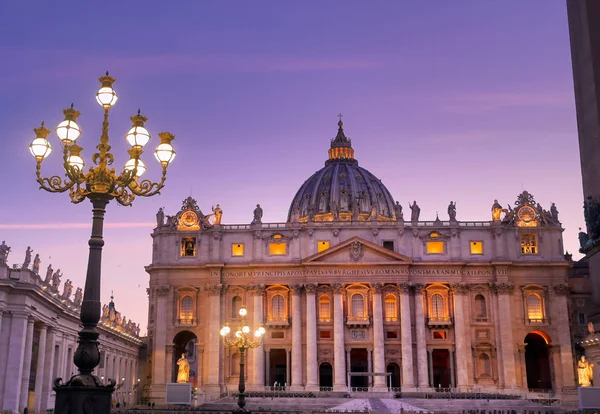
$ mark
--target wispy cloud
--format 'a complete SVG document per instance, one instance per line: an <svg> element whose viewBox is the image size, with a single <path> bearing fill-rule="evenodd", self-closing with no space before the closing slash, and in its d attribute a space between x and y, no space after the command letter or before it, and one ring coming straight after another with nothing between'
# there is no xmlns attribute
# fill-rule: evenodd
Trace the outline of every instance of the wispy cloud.
<svg viewBox="0 0 600 414"><path fill-rule="evenodd" d="M80 229L91 229L91 223L44 223L34 224L30 223L12 224L4 224L0 223L0 229L11 230L25 229L30 230L57 230ZM120 223L104 223L104 228L152 228L157 224L152 222L122 222Z"/></svg>
<svg viewBox="0 0 600 414"><path fill-rule="evenodd" d="M491 92L487 93L478 93L452 97L448 98L443 104L444 109L455 112L474 111L490 111L512 107L529 107L552 106L570 105L573 101L572 94L565 92Z"/></svg>

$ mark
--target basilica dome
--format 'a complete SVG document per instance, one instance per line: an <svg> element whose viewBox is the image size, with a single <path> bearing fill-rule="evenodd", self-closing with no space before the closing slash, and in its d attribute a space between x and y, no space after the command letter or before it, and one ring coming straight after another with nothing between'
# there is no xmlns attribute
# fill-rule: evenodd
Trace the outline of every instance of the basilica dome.
<svg viewBox="0 0 600 414"><path fill-rule="evenodd" d="M368 221L372 220L387 221L396 220L396 215L400 215L400 211L395 210L394 201L389 191L377 177L367 170L359 166L357 161L354 157L354 151L351 145L351 140L346 137L343 130L343 123L340 119L337 135L331 141L331 146L329 150L329 159L325 162L325 166L305 181L296 194L291 204L288 215L288 222L327 221ZM400 208L399 204L396 209Z"/></svg>

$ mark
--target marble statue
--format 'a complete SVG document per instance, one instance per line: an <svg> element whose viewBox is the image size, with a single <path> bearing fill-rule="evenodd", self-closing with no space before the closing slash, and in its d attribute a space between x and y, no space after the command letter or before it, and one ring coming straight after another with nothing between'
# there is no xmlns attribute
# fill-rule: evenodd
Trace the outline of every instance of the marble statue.
<svg viewBox="0 0 600 414"><path fill-rule="evenodd" d="M376 220L377 218L377 210L375 205L371 205L371 208L370 213L367 219L367 220L371 221L372 220Z"/></svg>
<svg viewBox="0 0 600 414"><path fill-rule="evenodd" d="M588 329L589 334L594 334L595 332L595 327L593 323L591 322L589 322L587 327Z"/></svg>
<svg viewBox="0 0 600 414"><path fill-rule="evenodd" d="M53 270L52 266L50 263L47 268L46 276L44 281L46 284L50 284L52 280Z"/></svg>
<svg viewBox="0 0 600 414"><path fill-rule="evenodd" d="M166 223L163 225L166 226L168 228L173 230L174 229L177 227L177 216L171 216L167 215L166 218Z"/></svg>
<svg viewBox="0 0 600 414"><path fill-rule="evenodd" d="M31 262L31 254L33 250L32 250L29 245L26 250L25 257L22 267L23 269L27 269L29 266Z"/></svg>
<svg viewBox="0 0 600 414"><path fill-rule="evenodd" d="M555 203L552 203L550 208L550 212L553 222L557 224L559 223L558 215L559 213L555 205Z"/></svg>
<svg viewBox="0 0 600 414"><path fill-rule="evenodd" d="M10 253L11 249L10 247L5 244L5 241L2 241L2 244L0 244L0 263L2 263L6 264L7 262L8 254Z"/></svg>
<svg viewBox="0 0 600 414"><path fill-rule="evenodd" d="M34 273L39 274L39 268L41 260L38 253L37 255L36 253L35 259L34 257L33 265L32 269Z"/></svg>
<svg viewBox="0 0 600 414"><path fill-rule="evenodd" d="M259 204L257 204L255 209L254 210L253 214L254 216L253 220L251 224L260 224L262 223L263 211Z"/></svg>
<svg viewBox="0 0 600 414"><path fill-rule="evenodd" d="M102 319L107 319L109 316L110 309L108 305L104 304L102 308Z"/></svg>
<svg viewBox="0 0 600 414"><path fill-rule="evenodd" d="M60 280L62 276L61 272L60 274L60 269L58 269L52 276L52 287L56 290L58 290L60 284Z"/></svg>
<svg viewBox="0 0 600 414"><path fill-rule="evenodd" d="M63 285L63 292L62 297L65 299L69 299L70 296L72 292L73 287L72 282L70 279L67 279L65 283Z"/></svg>
<svg viewBox="0 0 600 414"><path fill-rule="evenodd" d="M449 220L452 221L456 221L456 202L453 202L451 201L448 207L447 211L449 216Z"/></svg>
<svg viewBox="0 0 600 414"><path fill-rule="evenodd" d="M491 208L492 214L492 220L495 221L500 221L501 219L501 214L503 210L502 206L499 203L497 199L495 199L493 204Z"/></svg>
<svg viewBox="0 0 600 414"><path fill-rule="evenodd" d="M158 211L156 215L157 224L157 228L163 227L164 225L164 219L165 217L163 208L161 206Z"/></svg>
<svg viewBox="0 0 600 414"><path fill-rule="evenodd" d="M588 387L592 385L593 375L593 368L594 364L590 364L586 359L585 356L581 356L581 357L577 364L578 384L582 387Z"/></svg>
<svg viewBox="0 0 600 414"><path fill-rule="evenodd" d="M214 218L213 225L220 225L221 223L222 216L223 212L218 203L216 206L217 207L212 207L212 210L214 214Z"/></svg>
<svg viewBox="0 0 600 414"><path fill-rule="evenodd" d="M402 207L401 205L397 200L396 203L394 206L394 210L396 218L396 220L401 221L403 220L403 216Z"/></svg>
<svg viewBox="0 0 600 414"><path fill-rule="evenodd" d="M78 287L74 295L74 301L75 305L79 306L82 302L83 296L82 288L80 287Z"/></svg>
<svg viewBox="0 0 600 414"><path fill-rule="evenodd" d="M540 217L540 219L543 215L543 209L539 202L538 204L537 202L535 209L537 213L538 217Z"/></svg>
<svg viewBox="0 0 600 414"><path fill-rule="evenodd" d="M185 357L185 353L182 353L181 357L177 362L178 368L177 379L177 383L187 383L189 380L189 374L190 368L189 363Z"/></svg>
<svg viewBox="0 0 600 414"><path fill-rule="evenodd" d="M416 222L419 220L420 212L420 207L417 205L416 200L414 200L412 206L409 201L409 206L411 210L411 220L412 222Z"/></svg>
<svg viewBox="0 0 600 414"><path fill-rule="evenodd" d="M333 200L331 203L331 209L333 216L333 220L335 221L339 220L340 209L339 205L337 201Z"/></svg>

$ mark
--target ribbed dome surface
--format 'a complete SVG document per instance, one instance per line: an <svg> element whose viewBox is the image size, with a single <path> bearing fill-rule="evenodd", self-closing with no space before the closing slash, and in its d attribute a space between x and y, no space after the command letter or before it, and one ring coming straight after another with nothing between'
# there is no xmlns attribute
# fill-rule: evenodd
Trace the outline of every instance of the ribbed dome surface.
<svg viewBox="0 0 600 414"><path fill-rule="evenodd" d="M353 158L354 152L351 146L351 141L345 136L342 128L343 124L340 120L337 136L330 143L329 158L324 167L315 173L300 187L291 204L288 215L288 222L325 221L338 221L395 220L394 207L394 201L390 193L380 180L366 169L359 167L358 162Z"/></svg>

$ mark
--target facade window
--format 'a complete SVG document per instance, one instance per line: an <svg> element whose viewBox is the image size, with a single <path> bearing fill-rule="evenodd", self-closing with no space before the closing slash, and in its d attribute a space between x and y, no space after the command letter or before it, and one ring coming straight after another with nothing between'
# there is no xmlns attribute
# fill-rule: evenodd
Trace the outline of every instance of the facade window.
<svg viewBox="0 0 600 414"><path fill-rule="evenodd" d="M274 295L272 299L272 320L283 320L285 317L285 308L284 310L285 302L283 296L279 295Z"/></svg>
<svg viewBox="0 0 600 414"><path fill-rule="evenodd" d="M317 251L320 252L329 249L330 245L330 242L328 241L319 241L317 244Z"/></svg>
<svg viewBox="0 0 600 414"><path fill-rule="evenodd" d="M387 241L383 241L383 248L387 249L391 251L394 251L394 241L392 240L385 240Z"/></svg>
<svg viewBox="0 0 600 414"><path fill-rule="evenodd" d="M538 249L537 238L535 234L521 234L521 253L525 255L534 254L538 254Z"/></svg>
<svg viewBox="0 0 600 414"><path fill-rule="evenodd" d="M475 317L478 318L487 318L487 316L486 301L484 296L480 294L479 294L475 296L475 304L474 308Z"/></svg>
<svg viewBox="0 0 600 414"><path fill-rule="evenodd" d="M242 243L236 243L232 244L232 256L235 257L240 257L244 256L244 244Z"/></svg>
<svg viewBox="0 0 600 414"><path fill-rule="evenodd" d="M431 298L432 304L432 313L431 318L439 320L445 318L444 300L441 294L437 293L433 294Z"/></svg>
<svg viewBox="0 0 600 414"><path fill-rule="evenodd" d="M286 255L287 253L287 244L285 243L276 243L274 242L269 244L269 249L270 255Z"/></svg>
<svg viewBox="0 0 600 414"><path fill-rule="evenodd" d="M586 324L586 320L585 315L584 313L578 313L578 321L580 325L584 325Z"/></svg>
<svg viewBox="0 0 600 414"><path fill-rule="evenodd" d="M386 334L386 338L389 339L398 339L398 332L396 331L387 331Z"/></svg>
<svg viewBox="0 0 600 414"><path fill-rule="evenodd" d="M447 339L447 332L445 331L433 331L433 339Z"/></svg>
<svg viewBox="0 0 600 414"><path fill-rule="evenodd" d="M181 256L189 257L196 256L196 238L182 238L181 241Z"/></svg>
<svg viewBox="0 0 600 414"><path fill-rule="evenodd" d="M363 319L365 315L364 308L364 299L362 295L357 293L353 295L352 294L351 303L351 314L354 319Z"/></svg>
<svg viewBox="0 0 600 414"><path fill-rule="evenodd" d="M483 253L483 242L481 241L470 241L470 251L471 255L482 255Z"/></svg>
<svg viewBox="0 0 600 414"><path fill-rule="evenodd" d="M179 318L182 323L190 323L193 319L193 298L190 296L185 296L181 299L180 308L180 318Z"/></svg>
<svg viewBox="0 0 600 414"><path fill-rule="evenodd" d="M319 320L322 322L329 322L331 319L331 304L330 299L328 295L321 295L319 301Z"/></svg>
<svg viewBox="0 0 600 414"><path fill-rule="evenodd" d="M530 322L542 322L544 318L543 306L543 302L541 297L536 293L530 293L527 297L527 310L528 318Z"/></svg>
<svg viewBox="0 0 600 414"><path fill-rule="evenodd" d="M482 377L490 377L491 375L491 363L490 359L488 355L484 353L479 356L478 360L478 364L479 376Z"/></svg>
<svg viewBox="0 0 600 414"><path fill-rule="evenodd" d="M242 306L242 298L239 296L235 296L232 300L232 313L231 318L236 318L240 317L239 312Z"/></svg>
<svg viewBox="0 0 600 414"><path fill-rule="evenodd" d="M331 331L327 330L321 330L323 331L319 331L319 338L322 339L331 339Z"/></svg>
<svg viewBox="0 0 600 414"><path fill-rule="evenodd" d="M284 339L285 337L284 332L282 331L272 331L271 334L271 338L274 339Z"/></svg>
<svg viewBox="0 0 600 414"><path fill-rule="evenodd" d="M386 295L384 303L385 303L385 320L389 322L390 321L397 321L397 303L396 298L393 294L389 294L387 295Z"/></svg>
<svg viewBox="0 0 600 414"><path fill-rule="evenodd" d="M445 243L442 241L430 241L426 242L426 248L427 254L443 254L445 251Z"/></svg>

